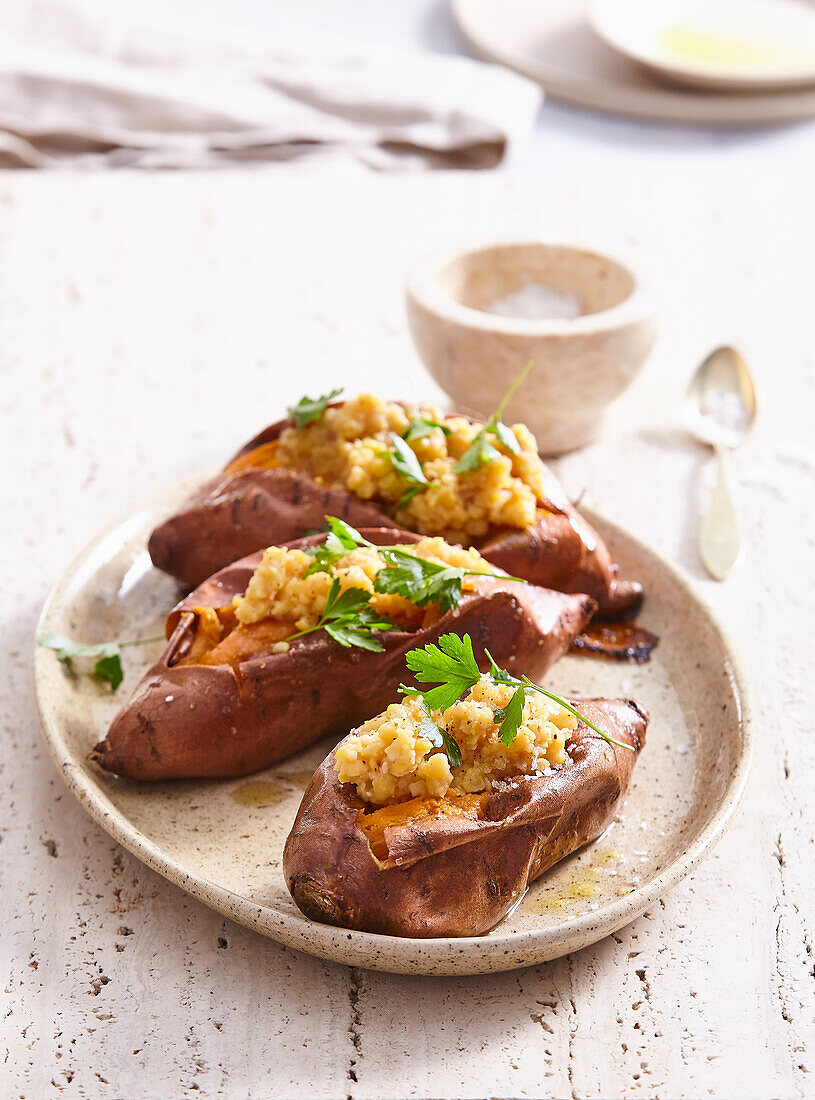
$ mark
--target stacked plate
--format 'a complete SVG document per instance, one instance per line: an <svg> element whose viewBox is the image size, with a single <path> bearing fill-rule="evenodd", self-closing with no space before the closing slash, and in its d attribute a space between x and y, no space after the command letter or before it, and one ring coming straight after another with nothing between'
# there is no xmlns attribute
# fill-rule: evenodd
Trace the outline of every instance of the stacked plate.
<svg viewBox="0 0 815 1100"><path fill-rule="evenodd" d="M453 9L462 32L477 52L538 80L552 97L604 111L668 121L722 125L755 125L815 116L815 6L807 0L590 0L503 0L499 6L488 0L453 0Z"/></svg>

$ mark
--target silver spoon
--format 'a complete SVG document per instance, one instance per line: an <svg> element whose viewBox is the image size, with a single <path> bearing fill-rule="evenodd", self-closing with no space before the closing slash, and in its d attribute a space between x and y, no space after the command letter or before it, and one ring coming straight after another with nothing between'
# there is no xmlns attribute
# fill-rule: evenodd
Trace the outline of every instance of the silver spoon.
<svg viewBox="0 0 815 1100"><path fill-rule="evenodd" d="M689 431L699 440L714 447L718 461L718 481L701 526L699 545L702 561L713 578L724 581L740 558L741 546L738 521L728 483L728 453L742 442L756 416L756 394L751 374L743 357L732 347L724 346L715 350L703 361L689 384L685 405L685 421Z"/></svg>

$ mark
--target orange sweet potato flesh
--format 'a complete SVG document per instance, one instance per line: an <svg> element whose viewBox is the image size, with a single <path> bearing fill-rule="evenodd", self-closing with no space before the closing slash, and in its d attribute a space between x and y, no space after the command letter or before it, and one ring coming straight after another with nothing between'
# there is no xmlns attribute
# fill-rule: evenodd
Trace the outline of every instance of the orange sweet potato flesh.
<svg viewBox="0 0 815 1100"><path fill-rule="evenodd" d="M341 647L322 631L296 640L286 653L270 652L286 624L260 623L251 628L233 627L229 620L233 596L243 592L262 555L260 551L220 571L197 588L173 610L168 621L169 642L159 661L148 671L91 756L102 768L133 779L222 778L244 775L272 765L329 734L339 737L397 700L399 682L413 683L403 660L408 650L437 640L442 633L470 634L483 667L485 646L505 668L540 677L566 651L593 614L595 604L587 595L568 595L505 579L473 578L474 590L464 593L457 608L443 614L426 614L419 629L381 632L383 653ZM390 528L363 529L364 536L376 544L412 543L420 537ZM326 535L316 535L287 544L303 549L323 541Z"/></svg>
<svg viewBox="0 0 815 1100"><path fill-rule="evenodd" d="M636 759L645 742L647 714L630 700L570 700L597 727L632 746L634 752L611 745L581 722L568 743L569 762L548 775L520 777L499 783L480 802L470 801L441 811L437 800L367 813L352 784L340 784L333 751L315 772L284 848L283 867L287 885L298 907L311 919L359 930L404 937L443 937L480 935L496 925L523 895L529 884L564 857L600 836L614 817L627 790Z"/></svg>
<svg viewBox="0 0 815 1100"><path fill-rule="evenodd" d="M384 505L359 499L345 489L326 487L302 472L276 465L275 442L291 421L284 420L270 426L244 446L221 474L200 488L172 515L153 531L148 548L154 564L190 588L225 565L268 545L293 540L323 526L326 515L337 515L356 527L395 526ZM642 587L637 582L620 580L606 544L572 506L554 475L546 469L543 505L532 528L496 530L475 544L485 558L512 575L521 576L535 584L564 591L587 593L599 604L599 614L612 619L635 614L642 602Z"/></svg>

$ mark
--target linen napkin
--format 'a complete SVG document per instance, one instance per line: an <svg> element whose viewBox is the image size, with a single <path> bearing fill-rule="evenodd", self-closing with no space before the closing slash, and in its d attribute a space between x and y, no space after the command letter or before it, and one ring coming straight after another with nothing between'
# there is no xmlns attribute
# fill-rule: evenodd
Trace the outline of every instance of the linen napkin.
<svg viewBox="0 0 815 1100"><path fill-rule="evenodd" d="M0 11L0 167L86 167L209 168L249 161L285 160L340 149L375 167L492 167L529 136L543 97L539 86L503 68L456 56L371 50L342 54L285 49L259 37L243 38L228 30L211 38L135 24L63 4L31 3L11 15Z"/></svg>

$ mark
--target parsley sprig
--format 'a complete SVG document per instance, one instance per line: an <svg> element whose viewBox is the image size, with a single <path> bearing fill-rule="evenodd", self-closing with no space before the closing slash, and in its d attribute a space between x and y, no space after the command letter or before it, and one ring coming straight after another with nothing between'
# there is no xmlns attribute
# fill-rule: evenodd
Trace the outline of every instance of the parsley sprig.
<svg viewBox="0 0 815 1100"><path fill-rule="evenodd" d="M505 576L486 571L471 570L461 567L447 566L418 557L395 547L383 547L378 549L390 566L377 573L374 583L376 592L400 595L421 608L437 601L442 612L452 610L460 601L466 576L481 576L525 582L523 578Z"/></svg>
<svg viewBox="0 0 815 1100"><path fill-rule="evenodd" d="M357 548L364 546L372 547L389 565L378 571L373 585L376 593L398 595L421 607L438 602L443 613L457 606L461 598L464 579L468 576L482 576L526 582L522 578L507 577L487 571L472 570L444 565L424 559L393 545L378 546L365 539L356 529L337 517L326 517L329 531L324 544L305 551L314 558L305 575L328 570L337 562Z"/></svg>
<svg viewBox="0 0 815 1100"><path fill-rule="evenodd" d="M287 407L287 413L299 431L309 423L320 418L328 404L343 392L343 388L341 387L315 399L303 396L296 406Z"/></svg>
<svg viewBox="0 0 815 1100"><path fill-rule="evenodd" d="M364 589L352 587L340 592L340 580L334 577L327 593L325 608L319 621L316 625L291 635L283 640L288 641L322 630L343 647L356 647L375 652L383 652L384 646L375 636L374 631L394 629L394 623L377 613L370 603L370 594Z"/></svg>
<svg viewBox="0 0 815 1100"><path fill-rule="evenodd" d="M305 577L318 572L328 571L334 564L358 548L364 546L373 546L370 542L362 537L356 529L337 517L327 516L326 521L328 532L325 542L304 552L315 559L306 571Z"/></svg>
<svg viewBox="0 0 815 1100"><path fill-rule="evenodd" d="M489 437L493 436L501 445L513 454L520 454L520 447L514 432L502 422L501 417L509 401L531 369L533 362L530 360L517 377L488 421L479 431L455 467L455 473L459 474L473 471L482 465L496 460L502 455L493 444Z"/></svg>
<svg viewBox="0 0 815 1100"><path fill-rule="evenodd" d="M162 636L120 642L116 641L93 644L79 643L63 635L50 631L36 638L37 645L53 650L60 662L71 668L74 658L96 658L92 672L93 677L100 681L109 683L113 693L117 690L124 678L120 654L122 648L146 644L165 640Z"/></svg>
<svg viewBox="0 0 815 1100"><path fill-rule="evenodd" d="M419 684L435 684L428 690L419 690L401 685L400 690L403 694L419 696L428 710L446 710L478 682L482 675L478 667L469 635L461 637L448 633L438 638L438 645L432 643L406 653L406 663ZM606 741L621 748L633 751L632 745L615 739L590 721L568 702L536 684L525 676L518 678L498 666L489 652L484 650L491 667L487 675L496 683L514 686L515 690L507 704L494 712L501 741L507 746L512 744L522 723L527 691L538 692L571 713ZM461 751L456 747L459 764ZM448 757L454 762L448 750Z"/></svg>

